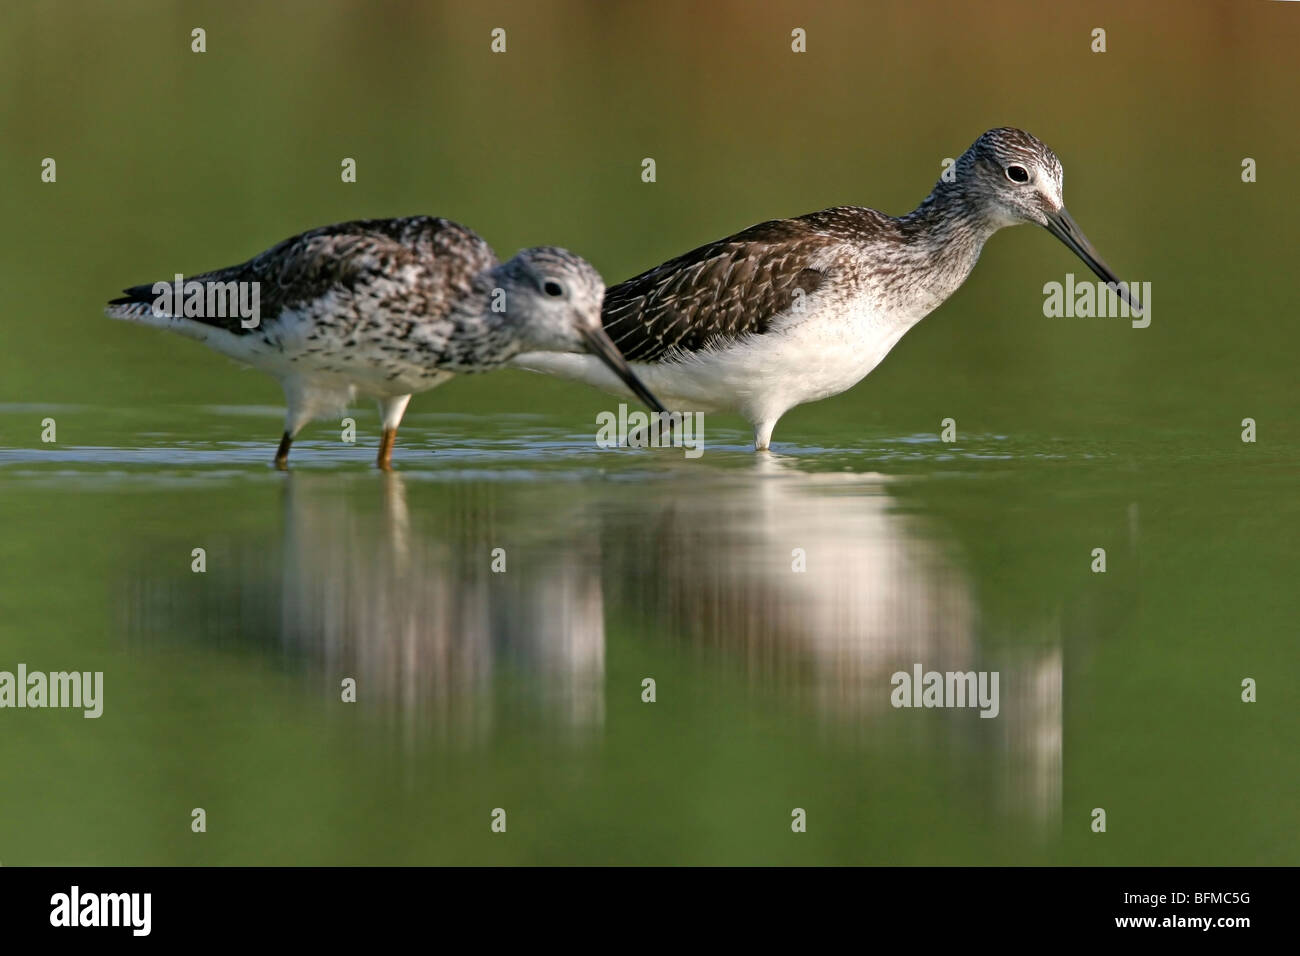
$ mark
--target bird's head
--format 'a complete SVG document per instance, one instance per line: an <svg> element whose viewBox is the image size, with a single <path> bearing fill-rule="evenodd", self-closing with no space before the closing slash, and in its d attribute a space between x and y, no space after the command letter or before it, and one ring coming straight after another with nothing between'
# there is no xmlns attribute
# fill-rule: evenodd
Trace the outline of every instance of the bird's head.
<svg viewBox="0 0 1300 956"><path fill-rule="evenodd" d="M986 131L956 162L956 180L967 201L977 208L991 223L1000 227L1026 223L1047 226L1051 216L1063 208L1063 168L1055 153L1037 138L1019 129L1005 127Z"/></svg>
<svg viewBox="0 0 1300 956"><path fill-rule="evenodd" d="M601 309L605 287L600 274L586 260L563 249L550 247L524 249L496 269L494 279L501 291L504 309L532 350L586 352L586 340L593 330L601 330Z"/></svg>
<svg viewBox="0 0 1300 956"><path fill-rule="evenodd" d="M605 286L599 272L584 259L566 250L553 247L538 247L523 250L495 270L493 278L504 293L505 309L516 326L525 351L549 351L593 354L608 366L641 401L656 411L665 411L664 407L636 376L603 328L601 314Z"/></svg>
<svg viewBox="0 0 1300 956"><path fill-rule="evenodd" d="M955 186L965 204L994 229L1024 223L1041 225L1069 248L1101 279L1112 286L1120 283L1118 277L1102 259L1066 210L1063 200L1063 167L1056 155L1048 146L1027 132L1010 127L988 130L957 160ZM1120 286L1117 291L1121 297L1140 313L1140 305L1131 299L1127 290Z"/></svg>

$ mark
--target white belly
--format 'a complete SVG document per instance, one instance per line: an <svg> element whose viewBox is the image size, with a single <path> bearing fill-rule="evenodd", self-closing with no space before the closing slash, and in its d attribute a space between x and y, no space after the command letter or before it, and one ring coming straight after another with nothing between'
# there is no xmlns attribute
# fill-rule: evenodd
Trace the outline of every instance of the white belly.
<svg viewBox="0 0 1300 956"><path fill-rule="evenodd" d="M436 369L421 361L417 352L405 357L384 353L363 336L353 345L346 345L347 331L310 337L317 328L311 319L288 309L262 330L240 335L200 323L183 320L167 320L173 330L199 340L236 361L272 375L281 380L298 382L305 391L321 396L314 404L323 408L344 408L358 394L381 400L426 391L455 376L450 372Z"/></svg>
<svg viewBox="0 0 1300 956"><path fill-rule="evenodd" d="M849 389L873 370L913 323L886 322L873 311L861 308L836 314L820 310L803 321L760 335L752 335L719 349L681 355L675 359L653 363L631 362L634 372L667 406L676 411L737 412L753 422L773 421L793 406L829 397ZM598 358L585 355L535 352L518 355L512 365L578 380L620 395L631 394Z"/></svg>

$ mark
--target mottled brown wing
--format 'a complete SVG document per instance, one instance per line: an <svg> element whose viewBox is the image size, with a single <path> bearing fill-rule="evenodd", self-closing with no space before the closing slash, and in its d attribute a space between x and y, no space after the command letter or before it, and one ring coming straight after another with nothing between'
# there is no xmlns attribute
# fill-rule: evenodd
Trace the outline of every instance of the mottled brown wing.
<svg viewBox="0 0 1300 956"><path fill-rule="evenodd" d="M741 335L766 333L772 326L773 319L789 309L798 289L809 295L821 287L827 276L812 265L825 247L840 240L822 233L803 219L764 222L735 235L701 247L606 290L602 320L607 331L627 359L650 362L731 342Z"/></svg>
<svg viewBox="0 0 1300 956"><path fill-rule="evenodd" d="M421 302L411 304L434 316L446 310L455 297L468 291L474 276L497 263L489 245L469 229L445 219L421 216L390 219L353 221L315 229L290 238L241 264L185 278L200 282L257 282L261 321L272 321L285 310L305 308L333 291L363 295L382 288L389 297L403 287ZM239 335L255 331L242 327L239 316L225 317L213 316L196 319ZM126 295L110 304L154 301L151 284L125 289Z"/></svg>

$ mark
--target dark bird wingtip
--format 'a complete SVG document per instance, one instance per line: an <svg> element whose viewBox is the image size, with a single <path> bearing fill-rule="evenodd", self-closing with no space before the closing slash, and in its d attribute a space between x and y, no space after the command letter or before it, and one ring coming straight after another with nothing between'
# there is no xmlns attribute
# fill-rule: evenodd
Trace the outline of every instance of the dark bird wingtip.
<svg viewBox="0 0 1300 956"><path fill-rule="evenodd" d="M145 302L151 302L153 298L153 285L138 285L122 289L123 295L109 301L108 305L126 305Z"/></svg>

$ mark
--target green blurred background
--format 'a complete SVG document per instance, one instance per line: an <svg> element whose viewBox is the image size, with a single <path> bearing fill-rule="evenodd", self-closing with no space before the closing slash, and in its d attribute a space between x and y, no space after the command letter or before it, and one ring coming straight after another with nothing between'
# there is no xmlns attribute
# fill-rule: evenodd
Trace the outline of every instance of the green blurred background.
<svg viewBox="0 0 1300 956"><path fill-rule="evenodd" d="M0 392L0 669L105 669L105 717L0 710L0 863L860 862L1297 863L1298 410L1294 224L1300 3L917 3L7 3L0 11L0 276L8 297ZM611 283L754 222L851 202L901 215L985 128L1023 126L1058 151L1071 212L1122 278L1152 282L1152 323L1042 317L1042 285L1084 268L1038 228L996 235L967 284L850 393L790 412L776 429L777 474L755 464L741 420L710 421L711 451L692 468L663 455L599 455L590 448L591 418L611 400L582 386L514 371L457 381L415 399L396 455L406 477L384 485L326 424L307 429L298 475L270 475L280 389L185 339L102 319L101 304L123 286L234 263L299 230L351 218L429 213L464 221L506 255L529 244L562 244L588 257ZM574 562L574 581L603 593L603 662L594 670L600 714L554 727L548 668L519 650L536 618L571 621L574 609L517 595L499 602L525 615L477 632L467 610L439 631L486 640L497 667L402 697L397 663L356 715L334 703L340 660L318 634L288 651L285 599L305 570L389 601L336 608L350 667L410 588L461 594L486 548L523 541L539 558L510 572ZM906 586L935 581L937 660L979 659L1047 684L1041 707L1009 693L1007 739L977 721L832 705L842 657L822 649L861 623L785 621L772 556L806 544L799 529L844 571L784 595L792 609L855 606L852 581L878 581L871 544L913 567ZM369 579L369 557L404 548L417 559L399 575ZM927 630L902 617L860 632L923 641ZM851 699L889 685L860 654ZM215 574L190 576L188 553L208 546ZM670 688L652 708L638 699L645 674ZM509 836L489 834L487 812L511 809ZM956 448L932 440L949 415L963 436ZM1244 676L1262 680L1259 704L1237 702ZM810 809L809 833L788 832L792 806ZM1088 573L1091 548L1112 552L1107 575ZM209 834L189 833L192 806L212 814ZM424 672L457 673L456 644ZM1087 830L1095 806L1112 814L1107 835ZM683 575L706 549L715 577ZM418 628L433 611L410 606L395 616ZM40 443L45 416L58 419L58 445ZM377 418L365 407L356 416L371 446ZM507 53L489 52L492 28L507 29ZM334 529L311 548L302 521ZM1258 443L1240 442L1242 418L1258 421ZM357 159L358 182L340 182L342 158ZM808 53L790 52L792 28L806 29ZM57 184L40 182L43 158L57 160ZM190 52L192 28L206 29L207 53ZM1243 158L1258 161L1258 182L1241 182ZM641 182L642 158L656 159L657 183Z"/></svg>

